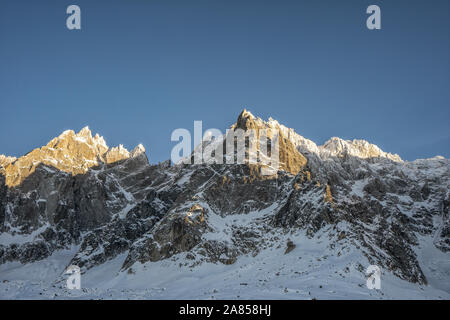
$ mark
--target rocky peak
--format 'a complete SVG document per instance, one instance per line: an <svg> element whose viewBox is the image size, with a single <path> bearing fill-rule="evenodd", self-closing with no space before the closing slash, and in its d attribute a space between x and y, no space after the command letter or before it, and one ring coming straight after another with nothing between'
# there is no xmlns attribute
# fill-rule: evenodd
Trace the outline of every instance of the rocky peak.
<svg viewBox="0 0 450 320"><path fill-rule="evenodd" d="M104 158L104 162L109 163L113 163L130 157L130 155L129 151L121 144L117 147L113 147L111 148L105 153Z"/></svg>
<svg viewBox="0 0 450 320"><path fill-rule="evenodd" d="M385 158L397 162L403 162L399 155L385 152L377 146L366 141L358 139L350 140L345 140L335 137L331 137L323 146L318 146L312 141L298 134L292 129L281 124L276 120L270 118L266 121L254 116L252 113L244 109L239 116L237 122L232 128L240 128L244 130L253 129L261 129L278 130L283 138L291 144L301 153L307 154L312 153L323 159L331 157L338 157L351 156L364 159L371 158Z"/></svg>
<svg viewBox="0 0 450 320"><path fill-rule="evenodd" d="M238 117L238 118L234 127L235 128L237 129L238 128L245 130L247 130L255 127L254 122L256 118L254 117L252 113L251 113L245 109L244 108Z"/></svg>
<svg viewBox="0 0 450 320"><path fill-rule="evenodd" d="M77 135L77 136L82 137L88 138L92 138L92 134L91 131L87 125L86 127L82 128Z"/></svg>
<svg viewBox="0 0 450 320"><path fill-rule="evenodd" d="M255 130L256 135L256 139L260 140L261 130L265 130L268 138L273 139L274 134L279 133L279 169L296 175L306 164L307 160L298 150L289 137L289 133L282 129L278 122L270 118L269 121L265 121L258 117L256 117L248 110L244 109L240 114L235 124L231 127L233 130L242 129L246 131L250 129ZM257 143L257 149L259 153L259 143Z"/></svg>
<svg viewBox="0 0 450 320"><path fill-rule="evenodd" d="M0 155L0 167L5 167L16 160L16 159L17 158L8 156L2 155Z"/></svg>
<svg viewBox="0 0 450 320"><path fill-rule="evenodd" d="M21 184L23 180L35 171L36 167L42 164L56 168L60 170L74 175L86 173L89 169L102 163L112 163L129 158L133 155L125 148L121 145L109 149L103 137L97 134L93 137L89 127L85 127L76 133L72 130L67 130L57 137L53 139L45 146L36 149L21 157L13 162L9 160L0 160L0 164L5 167L4 174L6 177L6 184L11 187ZM144 153L145 150L141 144L133 150L134 154Z"/></svg>
<svg viewBox="0 0 450 320"><path fill-rule="evenodd" d="M366 141L358 139L350 140L345 140L335 137L333 137L321 146L316 145L313 141L305 138L297 133L292 129L281 124L276 120L269 118L267 122L253 115L250 111L244 109L240 114L236 122L231 128L236 130L238 128L245 130L256 129L259 138L259 130L264 129L270 133L277 131L280 135L280 161L281 169L296 174L306 163L306 158L302 155L314 154L322 159L326 159L330 157L341 157L348 156L357 157L362 159L375 158L385 158L397 162L403 162L399 155L385 152L377 146Z"/></svg>
<svg viewBox="0 0 450 320"><path fill-rule="evenodd" d="M146 151L143 145L141 144L140 144L134 148L131 152L131 157L133 157L133 158L138 156L142 154Z"/></svg>
<svg viewBox="0 0 450 320"><path fill-rule="evenodd" d="M334 156L340 157L348 155L365 159L368 158L386 158L398 162L403 162L399 155L383 152L379 147L364 140L354 139L353 141L349 140L345 140L335 137L330 138L324 145L320 147L321 153L323 157Z"/></svg>

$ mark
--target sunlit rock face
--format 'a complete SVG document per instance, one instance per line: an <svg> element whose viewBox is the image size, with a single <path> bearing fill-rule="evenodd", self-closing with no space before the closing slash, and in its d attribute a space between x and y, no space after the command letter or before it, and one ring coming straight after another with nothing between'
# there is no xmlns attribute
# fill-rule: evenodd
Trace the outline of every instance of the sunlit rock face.
<svg viewBox="0 0 450 320"><path fill-rule="evenodd" d="M379 147L364 140L355 139L352 141L348 140L344 140L336 137L333 137L324 144L320 149L320 154L324 157L336 156L339 157L349 156L361 158L365 159L370 158L385 158L397 162L403 162L399 155L389 153L382 151Z"/></svg>
<svg viewBox="0 0 450 320"><path fill-rule="evenodd" d="M295 175L306 168L307 159L298 149L291 139L289 130L272 119L265 121L244 109L238 117L236 123L231 126L224 135L212 141L207 138L203 139L202 146L203 158L204 162L210 164L217 163L217 158L211 157L209 153L213 149L215 154L223 154L223 161L220 163L229 164L245 164L249 166L253 178L262 179L274 178L277 174L278 170L287 172ZM194 151L191 157L192 163L194 163L194 158L198 152L198 146ZM264 149L261 143L265 139L269 141ZM278 157L272 157L272 152L277 152ZM245 156L241 160L238 154ZM278 142L278 148L274 147L276 142ZM227 149L231 147L232 151Z"/></svg>
<svg viewBox="0 0 450 320"><path fill-rule="evenodd" d="M236 124L232 126L232 130L238 129L242 129L245 131L252 129L256 131L256 139L259 140L261 135L261 131L264 129L268 139L273 139L275 133L279 135L278 139L279 147L278 151L279 161L279 165L278 169L288 172L295 175L303 168L307 165L307 160L297 149L293 143L282 129L279 124L271 119L267 122L261 119L256 117L248 111L244 109L238 118ZM257 146L257 150L259 151L259 146Z"/></svg>
<svg viewBox="0 0 450 320"><path fill-rule="evenodd" d="M318 146L312 141L298 134L292 129L288 128L270 117L268 121L265 121L260 118L256 117L250 112L244 109L239 116L235 124L231 126L231 130L241 129L245 131L252 130L256 132L255 140L259 140L263 129L269 139L272 139L275 133L279 135L279 169L294 174L304 171L308 164L307 155L314 155L321 160L325 160L335 157L342 158L346 157L349 158L353 157L361 159L374 159L376 158L385 159L397 162L403 162L399 155L385 152L375 145L363 140L356 140L350 141L334 137L329 140L322 146ZM232 133L224 136L224 140L229 139ZM259 145L257 141L256 153L260 151ZM246 150L247 154L250 151Z"/></svg>
<svg viewBox="0 0 450 320"><path fill-rule="evenodd" d="M31 174L35 171L37 166L43 164L74 175L86 173L91 167L97 166L102 163L107 164L130 158L130 153L121 144L117 147L109 148L102 137L97 134L93 137L90 128L86 127L76 133L72 130L68 130L64 132L59 136L53 139L45 146L35 149L27 154L17 159L5 157L0 157L0 162L4 168L4 172L6 179L6 183L10 188L20 184Z"/></svg>
<svg viewBox="0 0 450 320"><path fill-rule="evenodd" d="M16 159L17 158L8 156L2 155L0 155L0 167L5 167L16 160Z"/></svg>

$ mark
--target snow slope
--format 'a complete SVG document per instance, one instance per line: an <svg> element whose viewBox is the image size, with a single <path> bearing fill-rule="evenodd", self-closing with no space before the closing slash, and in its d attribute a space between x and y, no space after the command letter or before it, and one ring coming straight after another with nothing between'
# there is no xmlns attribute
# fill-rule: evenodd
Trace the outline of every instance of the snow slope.
<svg viewBox="0 0 450 320"><path fill-rule="evenodd" d="M269 245L256 256L246 255L239 258L236 263L229 265L218 263L204 263L191 267L185 253L178 254L170 259L133 265L132 272L122 271L121 268L127 254L121 254L112 260L88 270L81 278L81 290L70 290L66 288L64 271L77 249L60 251L41 261L23 265L17 262L9 262L0 266L0 298L5 299L214 299L412 299L450 299L450 261L447 255L432 247L429 242L424 241L419 250L420 259L429 280L429 285L418 285L402 280L383 269L380 290L369 290L366 286L365 268L370 264L360 251L351 246L341 245L330 248L326 230L317 234L312 238L307 237L303 231L298 230L293 233L287 233L281 228L266 236ZM229 223L247 225L265 212L255 212L248 214L229 216L223 218L216 216L210 220L217 230L226 230ZM276 244L285 243L289 238L297 246L290 252L285 255L285 247ZM226 235L221 232L203 235L226 240Z"/></svg>

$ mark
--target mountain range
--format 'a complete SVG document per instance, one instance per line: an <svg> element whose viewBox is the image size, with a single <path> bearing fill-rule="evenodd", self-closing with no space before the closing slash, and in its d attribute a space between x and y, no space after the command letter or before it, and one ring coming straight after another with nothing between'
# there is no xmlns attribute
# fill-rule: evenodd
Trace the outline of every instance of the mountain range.
<svg viewBox="0 0 450 320"><path fill-rule="evenodd" d="M46 145L18 158L0 155L0 298L119 298L194 299L198 298L329 299L429 298L450 299L450 162L441 156L404 162L398 155L385 152L375 145L363 140L345 140L334 137L319 146L271 118L266 122L244 109L230 129L279 131L279 169L270 175L261 175L261 164L193 164L165 162L150 164L144 147L140 144L130 152L122 146L109 147L103 138L86 127L77 133L71 130L65 131ZM81 267L82 291L65 288L66 269L70 265ZM374 264L382 270L381 289L371 291L366 285L366 268ZM230 136L224 135L214 147L222 146Z"/></svg>

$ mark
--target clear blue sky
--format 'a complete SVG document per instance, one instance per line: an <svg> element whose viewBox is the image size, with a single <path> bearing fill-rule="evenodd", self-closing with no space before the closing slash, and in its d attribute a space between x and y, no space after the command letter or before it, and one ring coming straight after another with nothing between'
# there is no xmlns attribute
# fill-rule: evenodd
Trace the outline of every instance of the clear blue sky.
<svg viewBox="0 0 450 320"><path fill-rule="evenodd" d="M0 154L19 156L42 145L66 129L80 130L85 125L104 136L110 146L123 143L129 150L139 143L144 143L152 163L168 159L174 143L170 141L171 132L177 128L193 129L193 120L203 120L204 127L224 130L235 121L241 109L245 107L265 119L271 116L320 145L333 135L348 139L363 138L408 160L439 155L450 157L450 1L311 0L307 1L192 0L176 1L170 0L44 1L1 0L0 5ZM66 28L66 7L71 4L80 5L82 13L82 31L71 31ZM367 7L370 3L380 5L382 15L382 30L370 31L365 26Z"/></svg>

